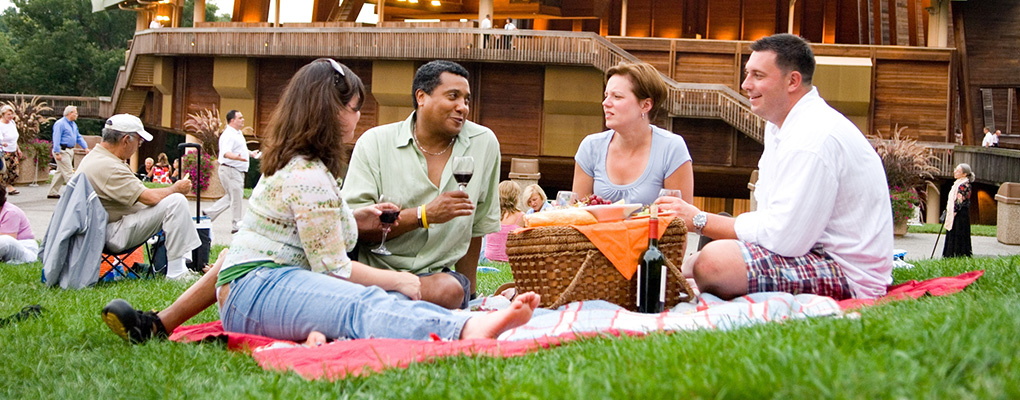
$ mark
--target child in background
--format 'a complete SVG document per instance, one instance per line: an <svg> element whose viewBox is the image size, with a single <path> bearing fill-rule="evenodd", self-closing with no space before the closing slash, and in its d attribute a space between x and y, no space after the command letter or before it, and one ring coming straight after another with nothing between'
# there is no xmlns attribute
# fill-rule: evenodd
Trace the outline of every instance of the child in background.
<svg viewBox="0 0 1020 400"><path fill-rule="evenodd" d="M552 208L552 206L547 200L547 196L542 188L537 184L532 184L525 188L523 194L523 198L527 199L526 203L528 207L526 214L531 214L536 212L545 211Z"/></svg>
<svg viewBox="0 0 1020 400"><path fill-rule="evenodd" d="M500 231L486 235L484 248L485 252L485 256L488 260L508 262L508 257L506 253L506 243L509 232L524 225L523 217L524 213L517 206L521 191L520 186L515 182L507 180L500 183L498 187L499 191L501 215L501 227Z"/></svg>

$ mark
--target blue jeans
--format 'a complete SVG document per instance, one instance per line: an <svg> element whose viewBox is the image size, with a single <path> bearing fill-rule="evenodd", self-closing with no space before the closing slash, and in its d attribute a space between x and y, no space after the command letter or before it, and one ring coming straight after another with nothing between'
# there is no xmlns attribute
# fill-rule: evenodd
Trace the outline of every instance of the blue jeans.
<svg viewBox="0 0 1020 400"><path fill-rule="evenodd" d="M220 317L225 331L260 335L290 341L304 341L312 330L322 332L328 339L345 338L387 338L428 340L432 332L444 339L459 339L464 325L471 316L466 313L456 314L428 302L401 300L374 286L369 287L294 267L258 268L230 283L228 297L220 310Z"/></svg>

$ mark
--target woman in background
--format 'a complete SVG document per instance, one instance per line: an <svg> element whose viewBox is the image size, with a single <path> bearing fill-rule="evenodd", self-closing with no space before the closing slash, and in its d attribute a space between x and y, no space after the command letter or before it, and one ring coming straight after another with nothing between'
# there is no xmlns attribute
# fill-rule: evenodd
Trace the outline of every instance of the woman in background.
<svg viewBox="0 0 1020 400"><path fill-rule="evenodd" d="M13 183L18 179L20 159L22 155L21 151L18 145L19 135L14 118L14 109L9 105L3 105L0 109L0 146L3 152L3 162L6 169L0 176L0 182L6 190L6 194L15 195L21 193L13 187Z"/></svg>
<svg viewBox="0 0 1020 400"><path fill-rule="evenodd" d="M531 184L524 189L523 194L523 198L527 199L526 203L528 207L525 214L532 214L536 212L544 211L552 209L552 205L547 201L547 196L543 189L537 184Z"/></svg>
<svg viewBox="0 0 1020 400"><path fill-rule="evenodd" d="M518 207L521 190L517 183L509 180L501 182L498 187L499 192L501 216L501 227L500 231L486 235L485 246L485 256L488 260L508 262L508 257L506 253L506 243L509 232L524 225L523 216L524 214Z"/></svg>
<svg viewBox="0 0 1020 400"><path fill-rule="evenodd" d="M954 178L956 179L948 196L944 226L946 230L946 239L944 245L943 257L972 257L971 231L969 209L969 198L971 193L972 183L975 177L970 166L965 163L961 163L954 170Z"/></svg>
<svg viewBox="0 0 1020 400"><path fill-rule="evenodd" d="M662 113L662 103L666 100L667 86L656 69L648 63L622 63L607 70L605 96L602 103L607 131L588 135L581 143L575 156L575 168L572 189L580 199L595 194L610 202L624 200L629 203L651 204L657 199L660 189L680 189L683 201L693 202L694 179L691 159L685 140L680 136L651 124Z"/></svg>

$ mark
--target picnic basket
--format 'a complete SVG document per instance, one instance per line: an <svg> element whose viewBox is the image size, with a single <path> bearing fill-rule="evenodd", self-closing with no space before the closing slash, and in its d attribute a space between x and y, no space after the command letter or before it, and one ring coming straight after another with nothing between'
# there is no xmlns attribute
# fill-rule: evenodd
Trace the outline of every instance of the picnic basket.
<svg viewBox="0 0 1020 400"><path fill-rule="evenodd" d="M630 310L636 310L636 279L627 280L583 233L570 226L546 226L509 234L506 249L517 290L521 292L532 291L541 295L541 308L556 308L571 302L587 300L605 300ZM659 246L667 261L668 271L666 307L670 308L681 302L692 301L695 297L692 290L680 273L678 266L682 263L687 231L682 219L674 217L659 241Z"/></svg>

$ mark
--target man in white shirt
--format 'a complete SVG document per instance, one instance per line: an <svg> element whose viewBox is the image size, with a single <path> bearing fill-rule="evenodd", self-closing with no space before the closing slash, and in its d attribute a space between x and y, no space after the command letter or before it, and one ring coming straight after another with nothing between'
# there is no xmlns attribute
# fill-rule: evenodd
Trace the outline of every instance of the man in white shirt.
<svg viewBox="0 0 1020 400"><path fill-rule="evenodd" d="M485 18L479 22L479 29L491 29L492 25L491 16L488 14L486 14ZM483 48L488 47L489 37L490 35L486 32L483 36Z"/></svg>
<svg viewBox="0 0 1020 400"><path fill-rule="evenodd" d="M891 208L885 174L880 158L861 132L849 120L826 104L811 83L815 64L813 54L807 42L794 35L778 34L758 40L751 45L752 53L745 67L746 77L742 85L750 100L752 111L768 120L755 194L759 209L732 218L707 214L677 198L665 197L656 200L666 209L675 210L692 230L717 240L708 244L682 267L686 276L693 277L701 290L727 299L754 292L775 291L818 294L837 298L875 298L884 295L891 280L893 238Z"/></svg>
<svg viewBox="0 0 1020 400"><path fill-rule="evenodd" d="M249 154L244 136L240 131L244 125L244 118L241 112L231 109L226 115L227 121L227 126L220 136L218 141L219 149L219 160L218 176L227 196L222 197L203 213L213 221L228 208L232 208L232 233L237 233L242 215L243 188L245 175L249 168Z"/></svg>
<svg viewBox="0 0 1020 400"><path fill-rule="evenodd" d="M984 127L983 131L985 135L982 141L982 147L998 147L999 141L999 136L1002 131L998 130L993 134L988 127Z"/></svg>

